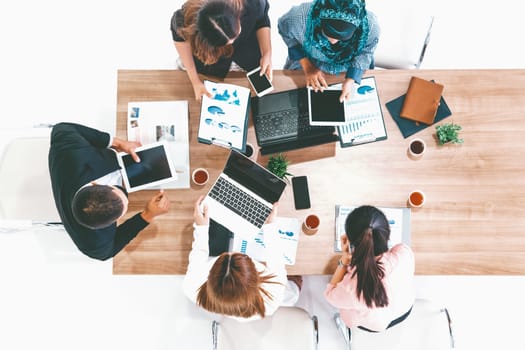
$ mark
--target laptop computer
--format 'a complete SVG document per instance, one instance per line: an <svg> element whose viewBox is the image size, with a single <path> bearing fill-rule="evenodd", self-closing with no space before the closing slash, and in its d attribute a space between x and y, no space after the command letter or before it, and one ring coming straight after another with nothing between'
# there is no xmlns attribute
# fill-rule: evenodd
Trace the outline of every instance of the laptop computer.
<svg viewBox="0 0 525 350"><path fill-rule="evenodd" d="M236 234L252 236L258 233L271 212L273 204L279 200L286 186L284 181L257 163L236 151L232 149L224 168L205 198L203 202L208 205L209 218Z"/></svg>
<svg viewBox="0 0 525 350"><path fill-rule="evenodd" d="M251 102L252 117L257 140L260 150L263 155L323 144L340 140L333 126L311 126L309 120L308 97L307 88L300 88L292 90L269 94L261 97L252 97Z"/></svg>

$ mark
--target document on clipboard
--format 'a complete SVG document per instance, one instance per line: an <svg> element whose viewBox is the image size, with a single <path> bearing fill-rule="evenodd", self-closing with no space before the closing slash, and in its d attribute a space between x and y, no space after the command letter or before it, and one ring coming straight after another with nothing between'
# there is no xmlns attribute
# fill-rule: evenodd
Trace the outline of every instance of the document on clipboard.
<svg viewBox="0 0 525 350"><path fill-rule="evenodd" d="M385 215L389 223L390 229L390 239L388 243L389 249L399 243L404 243L410 246L411 240L411 209L404 207L378 207ZM335 208L335 228L334 251L337 252L342 252L341 242L340 238L345 234L345 223L347 217L353 209L357 208L356 206L336 205Z"/></svg>
<svg viewBox="0 0 525 350"><path fill-rule="evenodd" d="M204 84L208 92L211 92L212 97L202 96L201 112L198 135L198 141L202 143L213 144L229 148L233 148L241 152L245 152L248 124L248 112L250 97L250 89L237 85L222 83L217 83L205 80Z"/></svg>
<svg viewBox="0 0 525 350"><path fill-rule="evenodd" d="M346 124L338 126L338 131L341 147L347 147L387 139L387 134L374 76L363 78L360 85L355 84L351 97L345 104L345 114L347 122Z"/></svg>

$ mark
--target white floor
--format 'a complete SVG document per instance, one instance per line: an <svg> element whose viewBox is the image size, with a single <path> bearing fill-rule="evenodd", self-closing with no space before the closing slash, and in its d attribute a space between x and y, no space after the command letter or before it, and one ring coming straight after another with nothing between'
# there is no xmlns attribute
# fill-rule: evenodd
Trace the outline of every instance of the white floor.
<svg viewBox="0 0 525 350"><path fill-rule="evenodd" d="M210 349L210 323L207 315L186 301L180 291L181 276L112 276L110 262L92 261L79 254L65 233L57 228L20 226L0 229L0 349L201 349ZM114 132L116 109L116 69L173 69L176 54L170 37L169 22L173 12L183 1L93 0L89 2L54 0L44 1L24 0L0 3L0 79L1 135L12 135L36 124L74 121ZM459 1L424 1L417 2L436 16L431 42L422 68L525 68L525 55L519 33L523 33L519 1L501 0L496 4L470 0ZM524 310L525 277L521 276L416 276L417 296L435 299L446 305L452 313L458 349L522 349L520 318ZM331 308L323 301L322 294L328 276L306 277L300 304L320 317L320 349L342 349L342 343L333 326ZM301 1L271 1L273 22L292 5ZM278 35L274 39L274 68L280 68L286 54ZM379 0L367 2L372 6L384 6ZM403 13L396 5L394 12Z"/></svg>

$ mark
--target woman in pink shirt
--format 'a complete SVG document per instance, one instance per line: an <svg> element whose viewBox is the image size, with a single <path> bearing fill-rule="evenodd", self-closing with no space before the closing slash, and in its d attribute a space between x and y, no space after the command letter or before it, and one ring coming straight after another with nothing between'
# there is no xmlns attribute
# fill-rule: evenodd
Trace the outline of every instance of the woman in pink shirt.
<svg viewBox="0 0 525 350"><path fill-rule="evenodd" d="M362 329L374 332L382 331L404 320L410 313L414 300L413 280L415 263L413 253L409 246L402 244L398 244L388 250L388 243L390 236L390 227L386 216L377 208L370 206L362 206L353 210L348 216L345 223L346 236L341 237L343 252L337 268L325 291L325 297L330 304L339 309L342 319L349 328L358 327Z"/></svg>

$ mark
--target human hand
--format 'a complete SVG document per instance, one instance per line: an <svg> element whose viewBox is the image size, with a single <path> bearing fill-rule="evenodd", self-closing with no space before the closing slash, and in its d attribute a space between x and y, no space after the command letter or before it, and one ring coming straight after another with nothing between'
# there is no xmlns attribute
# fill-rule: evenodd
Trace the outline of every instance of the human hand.
<svg viewBox="0 0 525 350"><path fill-rule="evenodd" d="M342 85L342 92L340 96L339 100L342 104L344 101L348 101L351 97L352 89L353 91L354 80L350 78L346 78Z"/></svg>
<svg viewBox="0 0 525 350"><path fill-rule="evenodd" d="M314 89L314 91L322 91L329 85L327 85L324 73L313 64L309 59L305 57L299 61L302 67L305 74L306 83L307 87L310 87Z"/></svg>
<svg viewBox="0 0 525 350"><path fill-rule="evenodd" d="M212 97L211 93L207 91L207 90L203 82L202 81L196 82L198 83L193 84L194 94L195 94L195 98L197 101L201 101L203 95L205 95L210 98Z"/></svg>
<svg viewBox="0 0 525 350"><path fill-rule="evenodd" d="M168 212L170 203L165 195L163 190L160 190L157 194L150 199L146 206L146 207L142 213L142 217L148 222L151 222L156 216L164 214Z"/></svg>
<svg viewBox="0 0 525 350"><path fill-rule="evenodd" d="M276 216L277 216L277 212L279 203L277 202L275 202L272 207L272 210L266 221L267 224L272 223Z"/></svg>
<svg viewBox="0 0 525 350"><path fill-rule="evenodd" d="M343 264L348 265L350 264L352 256L350 250L350 244L348 240L348 238L346 234L341 236L341 241L342 253L341 260Z"/></svg>
<svg viewBox="0 0 525 350"><path fill-rule="evenodd" d="M112 148L119 152L124 152L130 154L132 158L135 162L140 162L140 158L138 156L135 151L136 148L141 146L141 143L136 141L128 141L114 137L113 139Z"/></svg>
<svg viewBox="0 0 525 350"><path fill-rule="evenodd" d="M261 69L260 70L260 74L261 76L265 74L266 74L271 83L273 77L273 73L271 59L271 54L267 54L263 55L260 60L260 65Z"/></svg>
<svg viewBox="0 0 525 350"><path fill-rule="evenodd" d="M193 215L195 224L199 226L204 226L209 225L209 222L208 207L206 203L202 203L204 198L204 196L200 196L196 202L194 208L194 213ZM202 211L201 209L202 206Z"/></svg>

